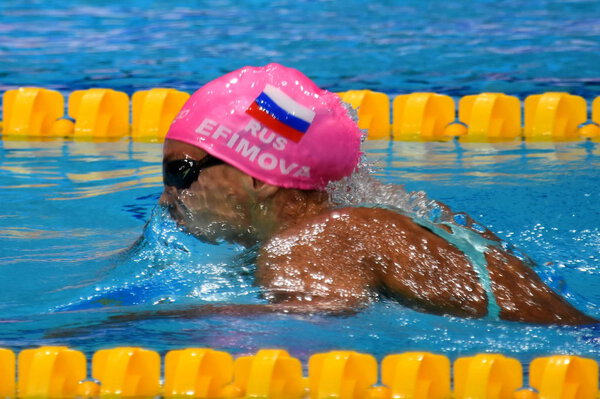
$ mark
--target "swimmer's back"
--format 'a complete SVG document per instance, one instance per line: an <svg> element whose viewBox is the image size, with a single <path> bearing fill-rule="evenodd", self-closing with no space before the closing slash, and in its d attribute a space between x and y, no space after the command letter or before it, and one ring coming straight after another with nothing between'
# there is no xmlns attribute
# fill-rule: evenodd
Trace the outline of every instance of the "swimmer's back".
<svg viewBox="0 0 600 399"><path fill-rule="evenodd" d="M269 289L275 299L307 302L305 295L310 296L313 301L329 302L334 306L355 306L364 302L363 298L381 294L392 296L408 306L430 312L479 317L486 314L487 300L476 275L463 254L440 237L415 223L408 217L389 210L378 208L344 208L323 213L279 233L265 244L259 256L258 281Z"/></svg>
<svg viewBox="0 0 600 399"><path fill-rule="evenodd" d="M268 297L272 302L309 308L338 310L361 307L381 294L392 297L409 307L428 312L466 317L484 317L488 312L488 296L475 269L464 254L456 247L428 229L417 224L409 217L387 209L358 207L330 210L306 219L281 231L266 242L258 255L257 282L266 288ZM571 306L547 287L531 269L515 257L496 248L488 248L486 255L495 300L501 308L500 315L503 319L543 323L584 324L596 322Z"/></svg>

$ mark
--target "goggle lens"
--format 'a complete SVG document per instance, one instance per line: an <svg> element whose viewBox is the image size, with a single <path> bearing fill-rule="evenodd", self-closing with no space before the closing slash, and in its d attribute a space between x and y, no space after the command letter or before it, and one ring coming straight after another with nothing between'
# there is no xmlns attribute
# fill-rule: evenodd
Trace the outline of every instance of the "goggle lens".
<svg viewBox="0 0 600 399"><path fill-rule="evenodd" d="M202 170L212 166L218 165L224 163L219 159L209 155L208 155L201 160L183 159L163 163L163 182L165 186L172 186L178 189L187 189L198 179L199 175Z"/></svg>

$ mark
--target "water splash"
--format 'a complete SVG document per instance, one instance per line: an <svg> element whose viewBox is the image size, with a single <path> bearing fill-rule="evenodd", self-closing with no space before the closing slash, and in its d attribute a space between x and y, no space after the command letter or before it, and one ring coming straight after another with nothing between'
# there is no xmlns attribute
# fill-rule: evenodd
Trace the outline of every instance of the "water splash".
<svg viewBox="0 0 600 399"><path fill-rule="evenodd" d="M204 243L187 233L171 219L166 208L161 206L156 206L140 238L128 249L117 255L96 282L75 295L77 299L65 305L56 306L55 311L76 310L106 307L145 304L182 303L252 303L259 302L258 289L253 286L254 261L256 254L254 249L246 249L238 245L225 243L214 245Z"/></svg>
<svg viewBox="0 0 600 399"><path fill-rule="evenodd" d="M327 188L332 202L340 206L363 206L367 204L373 204L378 206L391 208L409 216L418 223L423 222L446 225L452 229L463 229L475 233L475 236L484 237L488 236L493 237L492 232L463 213L453 211L447 206L435 200L429 198L424 191L407 191L403 185L383 183L374 176L376 169L365 157L361 162L353 174L338 181L330 183ZM509 247L509 244L498 239L498 244Z"/></svg>

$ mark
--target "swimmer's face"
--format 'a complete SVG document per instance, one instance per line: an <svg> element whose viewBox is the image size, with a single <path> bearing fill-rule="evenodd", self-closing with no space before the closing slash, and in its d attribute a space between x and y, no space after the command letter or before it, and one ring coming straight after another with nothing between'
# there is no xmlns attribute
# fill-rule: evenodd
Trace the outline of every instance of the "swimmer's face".
<svg viewBox="0 0 600 399"><path fill-rule="evenodd" d="M172 217L181 225L185 226L187 230L201 239L211 242L221 239L229 241L243 242L252 236L250 209L255 199L254 192L254 179L233 167L214 159L204 151L194 146L181 142L167 139L164 144L163 153L163 168L166 173L163 177L165 181L164 191L160 199L161 204L168 206Z"/></svg>

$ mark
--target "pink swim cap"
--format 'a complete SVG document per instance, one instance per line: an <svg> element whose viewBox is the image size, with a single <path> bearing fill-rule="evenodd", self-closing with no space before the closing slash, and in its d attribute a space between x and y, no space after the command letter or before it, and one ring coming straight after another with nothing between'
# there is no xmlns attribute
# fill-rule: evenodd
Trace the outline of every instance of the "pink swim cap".
<svg viewBox="0 0 600 399"><path fill-rule="evenodd" d="M338 96L319 87L299 71L275 63L262 67L247 67L234 71L208 83L193 94L176 117L166 137L196 146L250 175L271 184L288 188L311 189L322 189L331 181L338 180L352 173L358 163L360 155L361 131L349 115Z"/></svg>

